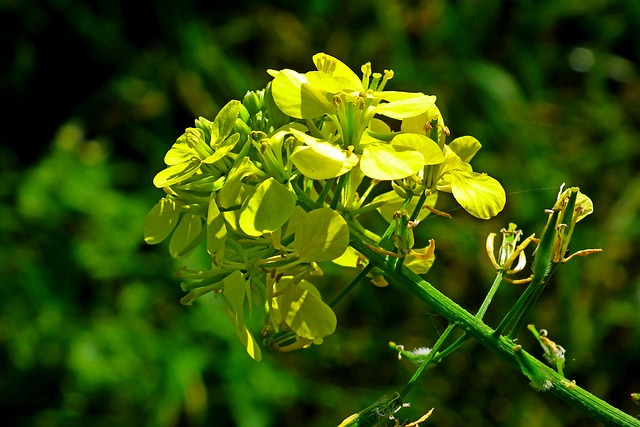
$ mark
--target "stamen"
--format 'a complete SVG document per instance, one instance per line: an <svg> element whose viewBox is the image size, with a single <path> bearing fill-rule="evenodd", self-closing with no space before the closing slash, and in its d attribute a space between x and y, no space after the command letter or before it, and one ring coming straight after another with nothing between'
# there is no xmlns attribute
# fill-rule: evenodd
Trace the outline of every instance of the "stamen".
<svg viewBox="0 0 640 427"><path fill-rule="evenodd" d="M365 91L369 89L369 83L372 72L371 64L372 63L368 62L366 64L362 65L361 70L363 74L362 81L363 87Z"/></svg>
<svg viewBox="0 0 640 427"><path fill-rule="evenodd" d="M394 74L395 73L391 70L384 70L384 76L379 86L376 90L378 91L382 91L384 88L387 82L388 81L393 78Z"/></svg>

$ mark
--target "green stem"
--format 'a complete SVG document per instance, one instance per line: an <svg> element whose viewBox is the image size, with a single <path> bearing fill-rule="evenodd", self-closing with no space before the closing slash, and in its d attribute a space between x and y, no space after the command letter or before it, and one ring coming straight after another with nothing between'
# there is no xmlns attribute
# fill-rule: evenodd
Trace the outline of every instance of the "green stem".
<svg viewBox="0 0 640 427"><path fill-rule="evenodd" d="M551 276L555 270L557 264L554 264L549 271L540 284L534 288L533 292L530 298L528 299L520 313L515 318L513 326L509 334L509 338L514 339L517 333L526 319L529 313L535 305Z"/></svg>
<svg viewBox="0 0 640 427"><path fill-rule="evenodd" d="M476 314L477 319L482 319L488 308L499 287L502 282L505 272L504 270L498 270L496 277L493 283L480 308Z"/></svg>
<svg viewBox="0 0 640 427"><path fill-rule="evenodd" d="M431 362L436 354L439 348L454 329L456 325L454 323L450 323L443 333L438 339L429 353L411 378L399 394L398 400L403 401L406 396L413 386L417 380L423 372Z"/></svg>
<svg viewBox="0 0 640 427"><path fill-rule="evenodd" d="M541 375L548 379L550 386L548 392L594 419L606 425L611 425L627 427L640 427L640 421L632 416L621 411L565 379L550 368L523 350L519 351L517 356L514 349L515 345L513 341L503 336L494 336L493 330L482 321L465 310L423 279L405 267L396 272L387 257L372 250L363 244L361 235L352 230L351 237L351 245L359 252L369 259L369 262L384 270L390 282L402 285L428 305L437 313L452 323L458 326L482 345L528 376L521 364L522 358Z"/></svg>
<svg viewBox="0 0 640 427"><path fill-rule="evenodd" d="M340 176L337 184L336 189L334 193L330 204L330 208L335 210L342 195L342 191L346 184L346 183L350 178L350 171Z"/></svg>
<svg viewBox="0 0 640 427"><path fill-rule="evenodd" d="M505 271L503 270L498 270L498 272L491 287L475 317L479 319L483 318L504 277ZM459 348L469 337L466 332L453 343L443 351L436 355L436 362L438 362Z"/></svg>
<svg viewBox="0 0 640 427"><path fill-rule="evenodd" d="M326 180L323 188L315 204L316 206L314 207L318 208L323 206L326 198L332 186L335 181L335 177L330 179Z"/></svg>
<svg viewBox="0 0 640 427"><path fill-rule="evenodd" d="M329 307L333 308L337 303L361 281L365 278L368 273L373 269L374 265L369 262L351 282L346 288L341 291L339 295L334 298L329 304Z"/></svg>
<svg viewBox="0 0 640 427"><path fill-rule="evenodd" d="M385 232L382 236L378 245L379 247L388 250L392 250L391 246L387 246L387 244L393 235L396 230L397 224L398 226L399 219L394 219L387 228ZM414 195L409 194L405 199L400 209L406 209L410 203Z"/></svg>

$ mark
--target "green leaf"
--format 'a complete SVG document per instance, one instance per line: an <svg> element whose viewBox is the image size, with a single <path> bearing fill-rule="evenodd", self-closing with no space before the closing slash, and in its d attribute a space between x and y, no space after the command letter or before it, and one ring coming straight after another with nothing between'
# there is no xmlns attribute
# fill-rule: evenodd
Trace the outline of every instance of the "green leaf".
<svg viewBox="0 0 640 427"><path fill-rule="evenodd" d="M314 118L322 116L326 114L330 114L334 111L334 107L328 99L326 93L315 88L308 82L304 75L302 75L293 70L285 69L278 72L272 83L272 92L274 100L279 109L286 114L292 117L301 119Z"/></svg>
<svg viewBox="0 0 640 427"><path fill-rule="evenodd" d="M221 141L227 138L235 126L235 122L239 114L241 106L241 102L237 100L232 100L225 105L218 113L211 127L211 139L210 144L213 149Z"/></svg>
<svg viewBox="0 0 640 427"><path fill-rule="evenodd" d="M167 238L177 225L183 203L175 200L169 197L165 197L158 202L149 212L145 217L143 224L143 233L145 242L149 244L158 244Z"/></svg>
<svg viewBox="0 0 640 427"><path fill-rule="evenodd" d="M212 193L210 199L207 217L207 250L209 254L213 254L224 247L226 241L227 231L224 217L221 213L215 201L215 193Z"/></svg>
<svg viewBox="0 0 640 427"><path fill-rule="evenodd" d="M179 259L190 255L201 241L203 236L202 220L200 216L192 213L187 213L182 218L174 232L169 245L169 251L172 257Z"/></svg>
<svg viewBox="0 0 640 427"><path fill-rule="evenodd" d="M477 139L471 136L465 136L454 139L449 145L449 148L454 152L460 157L462 161L466 162L470 162L473 157L482 146Z"/></svg>
<svg viewBox="0 0 640 427"><path fill-rule="evenodd" d="M323 207L309 212L302 219L297 227L294 242L294 246L298 253L301 261L306 262L314 262L330 261L341 256L347 248L349 243L349 229L346 222L339 213L327 207Z"/></svg>
<svg viewBox="0 0 640 427"><path fill-rule="evenodd" d="M301 337L313 340L324 337L331 334L335 331L337 320L335 314L327 304L322 301L319 291L310 283L302 279L298 284L291 283L284 289L282 297L279 298L280 306L280 310L284 313L284 321L288 324L292 331ZM291 280L291 278L284 278L281 280Z"/></svg>
<svg viewBox="0 0 640 427"><path fill-rule="evenodd" d="M194 158L188 162L187 162L171 166L159 172L153 179L153 184L158 188L168 187L181 182L189 178L199 170L201 163L198 158Z"/></svg>
<svg viewBox="0 0 640 427"><path fill-rule="evenodd" d="M403 133L394 137L391 143L393 147L400 146L412 149L421 153L424 157L424 165L434 165L444 162L445 156L442 150L435 141L431 140L428 136L412 133Z"/></svg>
<svg viewBox="0 0 640 427"><path fill-rule="evenodd" d="M476 217L482 219L488 219L498 214L504 207L506 200L505 191L499 182L493 178L485 174L456 170L449 173L452 193L456 200L467 212Z"/></svg>
<svg viewBox="0 0 640 427"><path fill-rule="evenodd" d="M368 177L383 181L388 180L392 180L405 178L419 171L424 165L424 157L420 152L399 146L395 147L388 144L378 143L372 143L365 146L360 161L360 166L364 174Z"/></svg>
<svg viewBox="0 0 640 427"><path fill-rule="evenodd" d="M358 159L356 155L348 152L326 141L318 140L308 135L297 132L296 135L301 134L307 137L303 140L310 145L296 147L290 158L291 161L302 174L307 177L312 179L321 180L337 177L349 171L358 163Z"/></svg>
<svg viewBox="0 0 640 427"><path fill-rule="evenodd" d="M379 104L374 110L374 114L378 114L395 119L403 119L417 116L427 111L435 105L436 97L428 95L420 95L417 96Z"/></svg>
<svg viewBox="0 0 640 427"><path fill-rule="evenodd" d="M256 187L255 192L245 200L241 209L239 221L240 228L248 235L256 237L260 236L265 232L272 232L278 229L289 219L293 212L296 205L296 196L293 190L281 184L273 178L269 178Z"/></svg>

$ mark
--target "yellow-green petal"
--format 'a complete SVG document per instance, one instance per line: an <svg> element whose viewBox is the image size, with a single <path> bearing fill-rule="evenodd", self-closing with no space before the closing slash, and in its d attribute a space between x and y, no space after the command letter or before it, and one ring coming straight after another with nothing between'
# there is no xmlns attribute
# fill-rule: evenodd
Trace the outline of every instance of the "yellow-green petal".
<svg viewBox="0 0 640 427"><path fill-rule="evenodd" d="M143 224L144 241L149 244L158 244L167 238L177 225L183 203L174 199L169 197L165 197L158 202L149 212L145 217Z"/></svg>
<svg viewBox="0 0 640 427"><path fill-rule="evenodd" d="M346 222L342 216L334 210L327 207L323 207L309 212L301 219L297 226L294 241L294 246L302 262L315 262L330 261L339 257L345 252L349 244L349 228Z"/></svg>
<svg viewBox="0 0 640 427"><path fill-rule="evenodd" d="M174 231L169 246L170 255L176 259L183 258L191 254L202 240L203 234L202 220L200 216L190 213L184 215Z"/></svg>
<svg viewBox="0 0 640 427"><path fill-rule="evenodd" d="M358 162L357 156L344 150L328 141L320 140L297 130L291 128L291 132L300 140L305 142L306 146L300 146L295 149L290 158L291 161L302 174L308 178L320 180L332 178L342 175L352 169Z"/></svg>
<svg viewBox="0 0 640 427"><path fill-rule="evenodd" d="M401 146L409 148L419 152L424 156L424 165L435 165L443 162L445 158L444 154L442 150L435 141L431 140L428 136L412 133L403 133L394 137L391 142L392 146Z"/></svg>
<svg viewBox="0 0 640 427"><path fill-rule="evenodd" d="M488 175L479 173L456 170L449 173L452 194L456 200L467 212L476 217L482 219L488 219L498 214L504 207L506 200L506 195L504 189L498 181Z"/></svg>
<svg viewBox="0 0 640 427"><path fill-rule="evenodd" d="M424 165L424 156L419 152L412 149L401 147L394 147L388 144L378 143L370 143L364 147L360 162L360 167L365 175L371 178L383 181L388 180L402 179L418 172Z"/></svg>
<svg viewBox="0 0 640 427"><path fill-rule="evenodd" d="M362 80L345 64L343 62L332 56L324 53L318 53L313 56L313 61L319 71L335 77L343 78L345 82L344 91L363 91Z"/></svg>
<svg viewBox="0 0 640 427"><path fill-rule="evenodd" d="M386 221L390 223L393 219L395 212L399 211L404 202L404 198L400 197L394 190L381 194L375 197L372 202L374 204L383 202L384 204L377 208L378 211ZM438 192L432 192L427 198L425 202L425 206L435 207L438 196ZM411 213L415 208L418 198L419 197L413 197L406 210ZM422 209L417 218L419 220L426 218L431 212L427 209Z"/></svg>
<svg viewBox="0 0 640 427"><path fill-rule="evenodd" d="M301 119L314 118L329 114L333 112L334 108L327 98L326 94L310 85L305 77L293 70L285 69L277 73L272 83L272 94L278 108L284 113L292 117Z"/></svg>
<svg viewBox="0 0 640 427"><path fill-rule="evenodd" d="M153 184L158 188L167 187L183 181L189 178L199 170L201 163L199 158L193 158L192 160L182 163L170 166L156 174L153 180Z"/></svg>
<svg viewBox="0 0 640 427"><path fill-rule="evenodd" d="M417 116L431 109L435 104L436 96L422 95L421 96L413 97L380 104L374 109L375 114L379 114L388 117L396 119L403 119Z"/></svg>
<svg viewBox="0 0 640 427"><path fill-rule="evenodd" d="M240 212L239 225L243 232L250 236L258 237L267 232L272 232L280 228L291 216L296 205L296 196L294 191L280 183L273 178L269 178L256 187L255 192L244 202Z"/></svg>
<svg viewBox="0 0 640 427"><path fill-rule="evenodd" d="M301 337L313 340L318 338L322 338L333 333L337 324L337 320L335 314L327 304L323 302L317 289L309 282L303 280L296 284L291 283L284 289L282 297L280 299L280 308L284 314L284 320L294 333Z"/></svg>
<svg viewBox="0 0 640 427"><path fill-rule="evenodd" d="M449 144L449 148L454 152L460 157L462 161L466 162L470 162L474 155L479 151L482 146L479 141L475 138L471 136L463 136L455 139Z"/></svg>
<svg viewBox="0 0 640 427"><path fill-rule="evenodd" d="M211 254L213 254L224 247L226 239L227 233L224 216L221 213L215 201L215 193L212 193L210 199L207 217L207 251Z"/></svg>

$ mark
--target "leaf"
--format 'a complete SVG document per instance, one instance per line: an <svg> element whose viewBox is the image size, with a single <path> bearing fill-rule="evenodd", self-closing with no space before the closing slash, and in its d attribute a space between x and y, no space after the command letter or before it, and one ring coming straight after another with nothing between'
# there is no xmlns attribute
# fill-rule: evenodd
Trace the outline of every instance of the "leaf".
<svg viewBox="0 0 640 427"><path fill-rule="evenodd" d="M210 144L213 149L221 141L227 138L234 128L236 120L239 114L242 103L237 100L232 100L225 105L219 112L215 118L211 128L211 137Z"/></svg>
<svg viewBox="0 0 640 427"><path fill-rule="evenodd" d="M333 105L329 102L325 93L315 88L309 84L304 75L300 74L293 70L285 69L278 72L273 81L271 87L274 100L279 109L284 113L292 117L301 119L314 118L322 116L326 114L331 114L334 110Z"/></svg>
<svg viewBox="0 0 640 427"><path fill-rule="evenodd" d="M221 213L215 201L215 193L211 194L207 216L207 250L209 254L213 254L224 247L226 241L227 231L224 217Z"/></svg>
<svg viewBox="0 0 640 427"><path fill-rule="evenodd" d="M412 133L403 133L394 137L391 143L393 147L400 146L412 149L421 153L424 157L424 165L434 165L444 162L445 156L442 150L435 141L431 140L428 136Z"/></svg>
<svg viewBox="0 0 640 427"><path fill-rule="evenodd" d="M159 172L153 179L153 184L158 188L168 187L181 182L187 179L197 172L200 167L201 162L198 158L194 158L187 162L178 164L171 166Z"/></svg>
<svg viewBox="0 0 640 427"><path fill-rule="evenodd" d="M394 147L388 144L378 143L372 143L365 146L360 161L360 167L365 175L371 178L383 181L399 179L405 178L419 171L424 165L424 156L419 152L411 149L400 147Z"/></svg>
<svg viewBox="0 0 640 427"><path fill-rule="evenodd" d="M506 200L505 191L499 182L486 174L457 170L449 172L452 193L456 200L467 212L476 217L482 219L488 219L498 214L504 207Z"/></svg>
<svg viewBox="0 0 640 427"><path fill-rule="evenodd" d="M471 136L463 136L455 139L449 144L449 148L459 156L461 160L468 163L482 146L477 139Z"/></svg>
<svg viewBox="0 0 640 427"><path fill-rule="evenodd" d="M169 245L169 251L172 257L177 259L186 257L195 249L202 239L203 235L202 221L200 216L192 213L187 213L182 218L174 232Z"/></svg>
<svg viewBox="0 0 640 427"><path fill-rule="evenodd" d="M298 253L301 261L306 262L314 262L330 261L339 257L344 253L349 244L349 229L346 222L339 213L327 207L311 210L299 223L294 239L294 246Z"/></svg>
<svg viewBox="0 0 640 427"><path fill-rule="evenodd" d="M247 235L255 237L261 236L265 232L272 232L279 228L289 219L293 212L296 205L296 196L293 190L281 184L273 178L269 178L256 187L255 192L249 197L244 202L240 212L239 223L240 227Z"/></svg>
<svg viewBox="0 0 640 427"><path fill-rule="evenodd" d="M436 96L424 95L420 95L418 96L379 104L374 110L374 114L378 114L395 119L403 119L417 116L427 111L435 105Z"/></svg>
<svg viewBox="0 0 640 427"><path fill-rule="evenodd" d="M143 224L143 233L145 242L149 244L157 244L165 240L171 233L177 225L183 203L169 197L164 197L153 207L145 217Z"/></svg>
<svg viewBox="0 0 640 427"><path fill-rule="evenodd" d="M284 321L298 336L313 340L324 337L333 333L337 324L337 320L335 314L327 304L323 302L317 289L310 283L302 279L298 284L291 283L284 289L282 297L278 298L280 303L280 309L284 314ZM283 278L282 280L292 280L289 278Z"/></svg>

